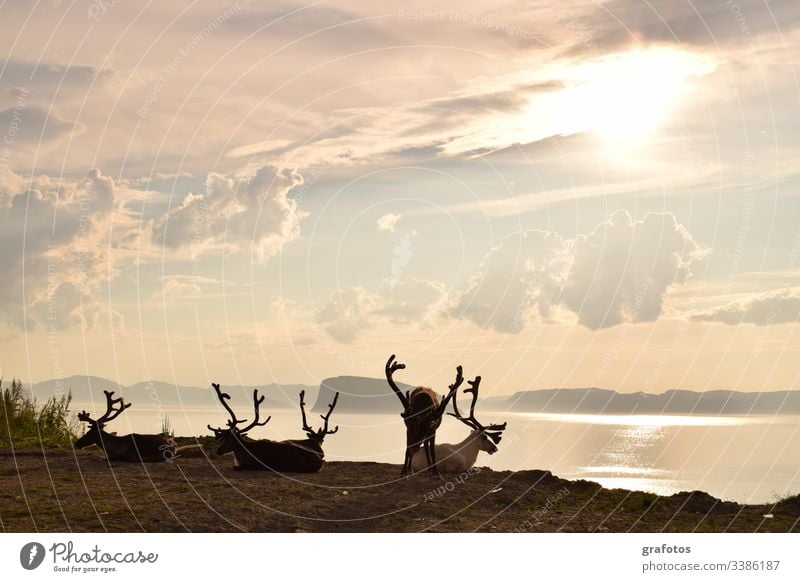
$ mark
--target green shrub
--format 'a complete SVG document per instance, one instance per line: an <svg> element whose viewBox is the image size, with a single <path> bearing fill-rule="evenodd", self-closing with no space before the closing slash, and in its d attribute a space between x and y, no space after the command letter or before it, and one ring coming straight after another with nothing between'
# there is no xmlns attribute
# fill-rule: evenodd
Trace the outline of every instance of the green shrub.
<svg viewBox="0 0 800 582"><path fill-rule="evenodd" d="M0 378L0 446L11 446L18 447L42 445L47 446L68 446L76 438L78 426L77 419L70 413L69 408L72 399L71 392L66 395L50 397L40 408L33 396L25 392L20 381L14 379L9 387L3 388Z"/></svg>

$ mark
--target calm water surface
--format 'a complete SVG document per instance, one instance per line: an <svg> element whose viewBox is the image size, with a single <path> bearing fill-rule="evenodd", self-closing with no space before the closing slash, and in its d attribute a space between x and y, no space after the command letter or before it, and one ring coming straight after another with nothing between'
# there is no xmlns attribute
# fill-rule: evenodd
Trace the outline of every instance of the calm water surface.
<svg viewBox="0 0 800 582"><path fill-rule="evenodd" d="M784 495L800 493L800 416L725 416L589 415L485 412L483 421L508 420L508 426L499 452L491 456L481 453L477 464L499 470L546 469L563 478L593 480L607 487L619 487L668 494L683 490L703 490L720 498L752 503L767 502ZM405 432L399 414L333 414L332 421L340 426L339 432L325 440L326 458L330 460L365 460L402 463ZM216 407L163 408L177 435L208 434L207 423L221 427L226 419ZM271 412L273 418L268 425L253 431L253 438L302 438L299 410L283 409ZM159 432L161 425L159 411L146 407L132 407L109 427L119 432ZM454 419L446 418L437 436L438 442L457 442L466 436L468 429ZM320 417L314 412L309 415L309 424L316 425Z"/></svg>

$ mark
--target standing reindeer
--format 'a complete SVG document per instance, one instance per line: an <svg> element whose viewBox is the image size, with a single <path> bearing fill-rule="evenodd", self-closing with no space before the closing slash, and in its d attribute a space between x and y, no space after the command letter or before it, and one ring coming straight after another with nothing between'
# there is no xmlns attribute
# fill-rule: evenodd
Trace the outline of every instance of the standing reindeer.
<svg viewBox="0 0 800 582"><path fill-rule="evenodd" d="M219 443L218 454L233 452L236 460L236 470L271 470L277 472L287 472L308 473L320 471L324 463L324 453L322 446L325 436L338 432L338 426L332 430L328 430L328 422L338 400L339 392L335 395L326 415L320 415L324 422L323 428L315 430L308 426L305 412L304 391L300 391L300 408L302 416L303 429L309 437L305 439L274 441L266 439L254 440L247 437L246 433L257 426L264 426L269 422L271 416L259 422L259 408L265 397L259 397L257 388L253 393L254 411L254 420L244 427L237 426L248 421L237 419L235 414L227 402L230 398L229 394L222 392L219 384L212 384L220 402L231 417L227 422L227 428L214 428L208 425Z"/></svg>
<svg viewBox="0 0 800 582"><path fill-rule="evenodd" d="M478 397L481 376L477 376L474 381L467 381L471 388L467 388L463 392L472 394L469 416L465 418L460 413L457 403L457 394L452 397L454 413L448 413L467 425L472 431L461 443L437 445L435 449L438 470L442 472L461 472L467 470L475 464L479 452L484 451L490 454L497 452L497 447L502 437L502 432L506 429L507 423L484 426L475 418L475 407ZM421 470L429 466L421 450L412 457L412 469L416 471Z"/></svg>
<svg viewBox="0 0 800 582"><path fill-rule="evenodd" d="M438 476L435 446L435 433L441 423L442 416L450 400L463 382L462 370L461 366L457 366L457 374L454 383L449 386L449 391L440 404L437 394L432 389L424 387L417 387L410 393L403 393L397 386L393 379L394 372L399 369L405 369L406 365L395 361L395 355L391 355L385 366L385 372L388 383L400 400L403 407L402 417L406 427L406 447L402 475L409 475L412 471L412 457L422 447L428 462L427 466L432 476Z"/></svg>
<svg viewBox="0 0 800 582"><path fill-rule="evenodd" d="M170 437L156 434L144 435L135 433L117 437L115 433L105 432L104 425L113 420L132 405L124 403L123 398L113 398L114 391L103 391L106 397L107 410L100 418L93 420L85 410L78 414L78 420L89 424L89 430L75 442L75 447L79 449L95 444L102 449L109 461L136 462L156 462L169 461L173 459L177 448L174 440Z"/></svg>

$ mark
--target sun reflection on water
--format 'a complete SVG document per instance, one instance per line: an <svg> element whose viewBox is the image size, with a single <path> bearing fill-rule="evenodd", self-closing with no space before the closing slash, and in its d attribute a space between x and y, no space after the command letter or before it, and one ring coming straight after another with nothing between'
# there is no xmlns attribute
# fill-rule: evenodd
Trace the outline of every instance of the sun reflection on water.
<svg viewBox="0 0 800 582"><path fill-rule="evenodd" d="M614 477L593 477L587 479L598 483L606 488L613 489L619 488L634 491L642 491L652 493L663 496L668 496L688 488L679 486L677 481L669 479L657 479Z"/></svg>
<svg viewBox="0 0 800 582"><path fill-rule="evenodd" d="M518 413L533 420L549 422L628 426L647 427L684 426L730 426L734 425L769 422L774 421L773 417L768 416L764 417L748 416L666 415L649 414L645 415L582 414L562 413Z"/></svg>
<svg viewBox="0 0 800 582"><path fill-rule="evenodd" d="M602 448L596 452L591 464L577 468L576 476L597 482L606 488L621 488L646 491L666 495L676 492L678 484L669 473L653 466L653 460L657 458L664 445L669 426L674 426L674 417L666 421L664 417L647 417L650 422L641 417L633 417L640 422L630 423L630 417L625 417L626 423L610 422L604 424L619 425ZM660 422L651 422L655 418Z"/></svg>

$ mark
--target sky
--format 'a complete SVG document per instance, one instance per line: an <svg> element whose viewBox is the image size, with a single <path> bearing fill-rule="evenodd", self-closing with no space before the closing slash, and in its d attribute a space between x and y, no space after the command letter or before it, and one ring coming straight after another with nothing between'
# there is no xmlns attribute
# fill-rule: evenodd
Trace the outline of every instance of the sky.
<svg viewBox="0 0 800 582"><path fill-rule="evenodd" d="M800 296L800 84L795 60L800 53L800 4L790 1L453 2L141 2L77 1L4 2L0 7L0 313L0 375L29 382L89 373L128 384L153 379L185 385L307 383L338 375L380 376L391 353L407 364L400 380L445 389L459 363L467 376L482 375L484 396L529 389L587 387L658 393L671 388L758 391L798 388Z"/></svg>

